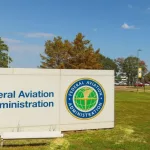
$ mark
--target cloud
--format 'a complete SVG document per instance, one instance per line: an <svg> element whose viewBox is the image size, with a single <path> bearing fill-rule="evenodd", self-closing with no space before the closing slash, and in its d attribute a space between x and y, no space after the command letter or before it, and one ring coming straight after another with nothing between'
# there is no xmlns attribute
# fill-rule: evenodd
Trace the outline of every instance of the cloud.
<svg viewBox="0 0 150 150"><path fill-rule="evenodd" d="M93 31L96 32L99 30L96 28L94 28Z"/></svg>
<svg viewBox="0 0 150 150"><path fill-rule="evenodd" d="M40 65L41 57L40 59L40 54L43 54L44 50L44 43L43 45L37 44L29 44L24 42L22 43L10 43L8 44L10 57L12 57L13 61L10 66L12 67L29 68L35 68Z"/></svg>
<svg viewBox="0 0 150 150"><path fill-rule="evenodd" d="M150 7L149 7L145 9L144 13L149 14L150 14Z"/></svg>
<svg viewBox="0 0 150 150"><path fill-rule="evenodd" d="M44 46L39 45L37 44L38 45L34 44L27 44L23 43L25 44L8 44L10 51L15 52L13 51L22 52L29 52L33 51L37 53L45 52L44 51Z"/></svg>
<svg viewBox="0 0 150 150"><path fill-rule="evenodd" d="M43 45L29 44L24 43L20 44L11 44L7 45L9 46L10 57L12 57L13 61L10 66L14 68L16 67L23 68L35 68L40 65L41 60L40 55L41 54L43 54L44 50L44 45L42 46Z"/></svg>
<svg viewBox="0 0 150 150"><path fill-rule="evenodd" d="M128 4L128 8L132 9L134 7L130 4Z"/></svg>
<svg viewBox="0 0 150 150"><path fill-rule="evenodd" d="M124 23L121 27L121 28L125 29L129 29L127 30L132 29L139 29L137 28L133 25L130 26L126 23Z"/></svg>
<svg viewBox="0 0 150 150"><path fill-rule="evenodd" d="M29 38L50 38L55 36L55 35L51 33L37 32L35 33L19 33L19 34Z"/></svg>
<svg viewBox="0 0 150 150"><path fill-rule="evenodd" d="M41 57L40 59L40 54L44 53L44 42L43 40L43 44L33 44L27 43L24 41L22 41L14 39L6 38L6 37L4 38L3 36L2 40L4 40L7 44L9 48L9 54L11 58L12 56L13 62L9 65L12 67L29 68L35 68L40 65Z"/></svg>
<svg viewBox="0 0 150 150"><path fill-rule="evenodd" d="M145 10L148 12L150 12L150 7L149 7Z"/></svg>
<svg viewBox="0 0 150 150"><path fill-rule="evenodd" d="M6 38L2 37L2 40L7 43L16 43L17 44L22 42L22 41L14 39Z"/></svg>
<svg viewBox="0 0 150 150"><path fill-rule="evenodd" d="M44 51L44 42L43 45L35 44L29 44L19 40L17 40L6 38L2 38L2 40L4 40L7 44L9 48L10 51L24 52L28 52L31 51L29 52L33 51L36 52L40 52Z"/></svg>

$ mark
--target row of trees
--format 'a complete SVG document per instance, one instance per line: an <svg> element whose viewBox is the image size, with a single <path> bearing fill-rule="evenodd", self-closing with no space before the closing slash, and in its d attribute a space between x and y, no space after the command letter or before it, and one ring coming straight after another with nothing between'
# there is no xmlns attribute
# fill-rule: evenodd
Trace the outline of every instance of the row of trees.
<svg viewBox="0 0 150 150"><path fill-rule="evenodd" d="M146 76L147 71L147 67L144 61L140 60L139 61L137 57L132 57L132 56L125 58L118 58L114 60L110 59L111 58L106 57L100 53L100 49L95 50L89 40L85 39L85 37L80 33L78 33L73 41L65 40L64 40L60 37L56 37L52 40L49 40L45 42L45 49L44 53L40 55L41 59L41 63L40 68L55 68L60 69L58 68L65 69L97 69L114 70L117 78L125 74L127 76L128 80L128 84L132 84L136 80L137 76L137 72L138 66L142 68L144 75L146 75L145 78L146 81L150 81L150 74L149 72ZM8 67L8 47L0 37L0 67ZM9 62L12 62L12 58L9 57Z"/></svg>
<svg viewBox="0 0 150 150"><path fill-rule="evenodd" d="M62 68L71 69L98 69L115 70L116 77L120 78L118 77L125 75L127 76L127 80L128 84L133 84L136 80L138 67L141 67L144 75L147 73L147 67L144 61L140 60L136 57L131 56L126 58L118 58L114 60L111 59L100 54L100 49L96 50L95 51L93 47L89 40L86 40L84 36L80 33L76 35L75 39L71 42L67 40L63 41L61 37L57 37L52 40L50 40L46 41L44 54L41 55L42 60L40 68L59 68L64 69Z"/></svg>
<svg viewBox="0 0 150 150"><path fill-rule="evenodd" d="M77 34L75 38L72 42L67 40L65 40L63 41L61 37L56 37L52 40L50 40L46 41L45 45L45 49L44 54L42 54L40 55L42 60L40 67L43 68L52 68L71 69L110 69L117 70L117 66L113 60L100 54L100 49L95 50L89 40L86 40L84 36L80 33L78 34Z"/></svg>
<svg viewBox="0 0 150 150"><path fill-rule="evenodd" d="M103 67L101 63L99 63L99 54L100 50L94 50L93 46L91 45L89 40L84 40L84 36L82 34L78 34L74 40L75 41L71 42L67 40L63 41L61 37L55 37L53 41L49 40L45 43L45 55L41 55L42 60L41 68L53 68L80 69L102 69Z"/></svg>

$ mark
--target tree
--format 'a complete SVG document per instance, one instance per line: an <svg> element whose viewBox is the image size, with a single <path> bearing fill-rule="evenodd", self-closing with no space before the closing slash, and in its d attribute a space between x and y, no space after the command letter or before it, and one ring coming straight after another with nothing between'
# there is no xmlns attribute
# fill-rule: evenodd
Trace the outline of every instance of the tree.
<svg viewBox="0 0 150 150"><path fill-rule="evenodd" d="M123 75L123 68L124 58L118 58L114 60L116 65L117 65L117 71L119 75Z"/></svg>
<svg viewBox="0 0 150 150"><path fill-rule="evenodd" d="M4 68L8 67L8 47L0 37L0 67L4 67ZM9 63L11 63L12 62L12 58L9 57Z"/></svg>
<svg viewBox="0 0 150 150"><path fill-rule="evenodd" d="M150 72L149 72L145 75L144 80L145 78L145 82L150 82Z"/></svg>
<svg viewBox="0 0 150 150"><path fill-rule="evenodd" d="M68 41L68 40L63 41L61 37L56 37L52 40L50 40L46 41L45 46L45 50L44 55L40 54L42 61L40 67L43 68L53 68L80 69L101 69L102 67L102 66L99 62L99 48L98 50L94 50L93 46L91 45L89 40L85 40L84 38L86 38L80 33L78 34L77 34L73 42Z"/></svg>
<svg viewBox="0 0 150 150"><path fill-rule="evenodd" d="M53 39L53 41L50 40L46 41L45 46L45 55L40 54L42 61L43 59L43 61L40 67L43 68L65 68L65 65L67 61L68 58L69 60L69 52L71 48L72 50L72 44L68 41L67 40L63 42L61 37L57 37Z"/></svg>
<svg viewBox="0 0 150 150"><path fill-rule="evenodd" d="M129 56L131 57L128 57L124 59L125 58L120 58L116 59L116 63L119 67L119 74L126 74L127 78L128 85L131 84L131 85L136 81L137 75L138 67L142 68L142 71L144 75L147 71L147 67L144 61L140 60L139 61L139 65L138 62L138 58L136 57Z"/></svg>
<svg viewBox="0 0 150 150"><path fill-rule="evenodd" d="M100 56L100 60L99 60L102 65L103 69L108 70L114 70L116 74L117 71L118 73L118 67L114 60L110 59L109 57L105 57L105 56L101 54Z"/></svg>

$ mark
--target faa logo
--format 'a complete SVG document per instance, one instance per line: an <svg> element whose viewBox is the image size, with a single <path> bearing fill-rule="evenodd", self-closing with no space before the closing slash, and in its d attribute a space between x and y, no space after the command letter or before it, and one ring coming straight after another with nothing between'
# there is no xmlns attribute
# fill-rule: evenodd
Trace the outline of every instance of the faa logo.
<svg viewBox="0 0 150 150"><path fill-rule="evenodd" d="M80 79L71 84L66 94L65 101L67 107L70 113L75 117L79 119L90 119L98 115L102 110L104 106L105 102L105 93L103 87L96 81L92 79Z"/></svg>

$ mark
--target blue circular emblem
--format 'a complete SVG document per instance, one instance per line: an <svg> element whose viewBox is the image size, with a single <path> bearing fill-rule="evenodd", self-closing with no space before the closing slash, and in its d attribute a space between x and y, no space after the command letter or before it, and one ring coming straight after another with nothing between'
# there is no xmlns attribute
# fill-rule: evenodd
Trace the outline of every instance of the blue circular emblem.
<svg viewBox="0 0 150 150"><path fill-rule="evenodd" d="M98 115L101 111L104 106L105 102L105 93L103 87L96 81L92 79L81 79L76 81L72 84L71 85L67 91L65 99L66 106L71 114L75 117L79 119L90 119Z"/></svg>

